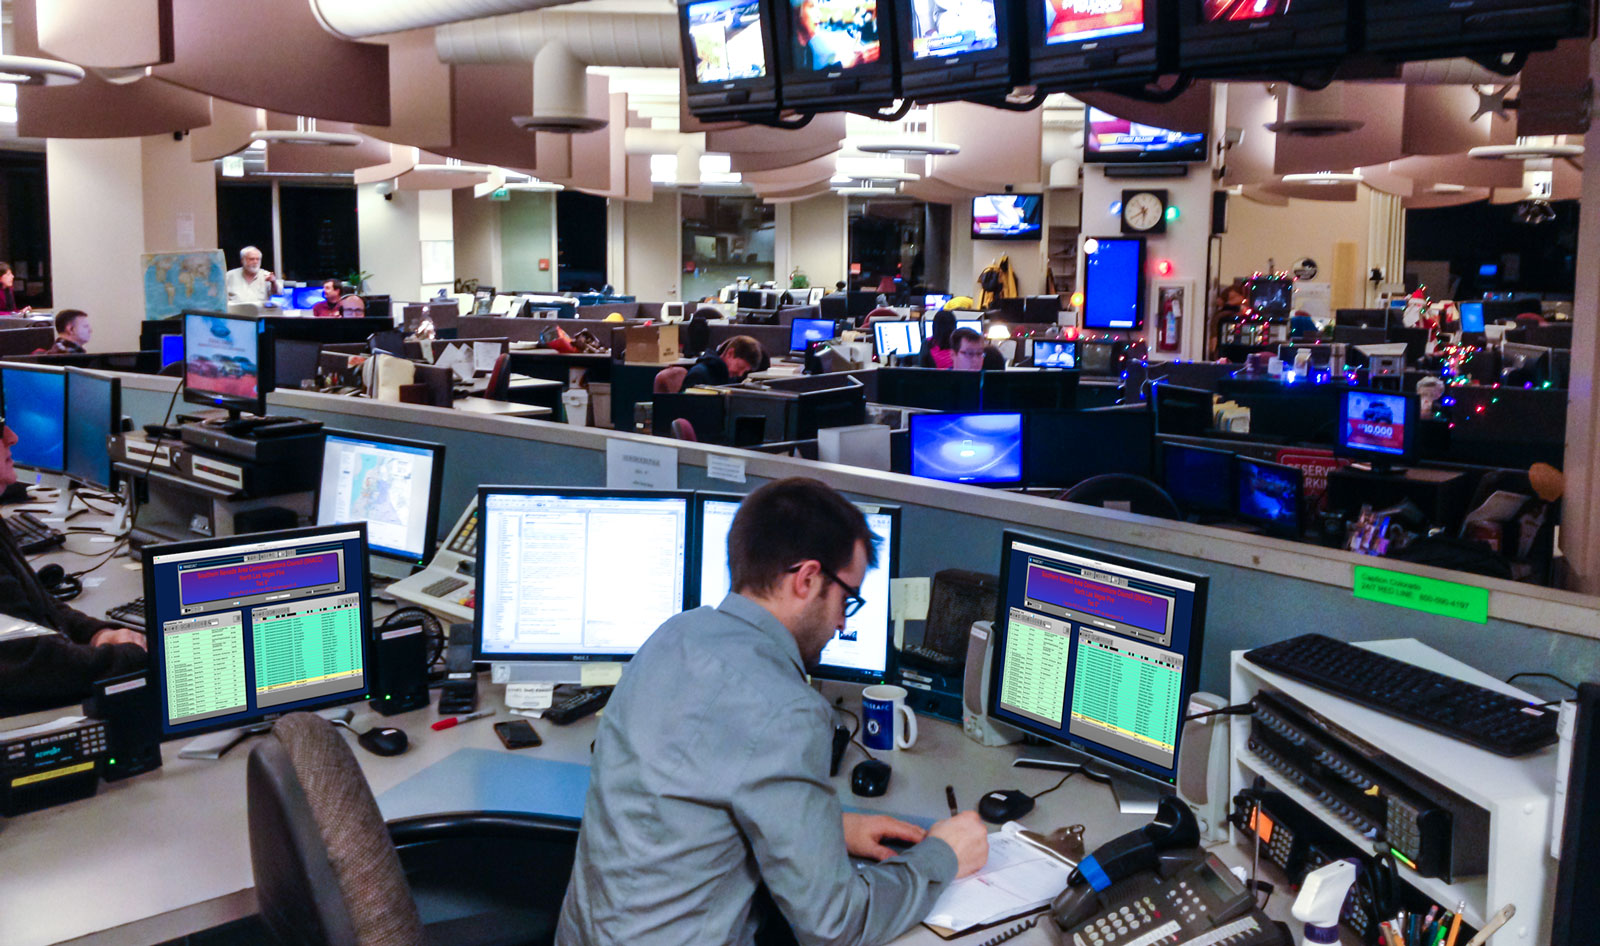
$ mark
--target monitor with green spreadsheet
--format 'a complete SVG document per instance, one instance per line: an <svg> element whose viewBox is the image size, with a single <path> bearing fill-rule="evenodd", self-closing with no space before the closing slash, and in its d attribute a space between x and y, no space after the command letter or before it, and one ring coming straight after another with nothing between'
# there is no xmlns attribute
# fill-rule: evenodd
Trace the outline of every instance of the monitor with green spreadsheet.
<svg viewBox="0 0 1600 946"><path fill-rule="evenodd" d="M161 731L165 739L263 723L281 715L365 698L369 691L368 640L371 612L365 523L349 523L147 547L144 573L149 659L161 704Z"/></svg>
<svg viewBox="0 0 1600 946"><path fill-rule="evenodd" d="M1208 578L1160 566L1009 531L1003 536L1000 603L994 630L989 712L992 717L1080 754L1080 760L1055 763L1101 770L1110 777L1124 805L1140 788L1169 794L1176 782L1182 718L1198 679Z"/></svg>

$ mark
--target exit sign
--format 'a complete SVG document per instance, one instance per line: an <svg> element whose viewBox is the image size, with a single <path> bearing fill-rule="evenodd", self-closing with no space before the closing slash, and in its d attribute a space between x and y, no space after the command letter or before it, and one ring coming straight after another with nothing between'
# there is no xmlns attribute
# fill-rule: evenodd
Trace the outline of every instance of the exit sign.
<svg viewBox="0 0 1600 946"><path fill-rule="evenodd" d="M506 202L510 200L510 191L506 188L502 187L491 192L489 196L491 201Z"/></svg>

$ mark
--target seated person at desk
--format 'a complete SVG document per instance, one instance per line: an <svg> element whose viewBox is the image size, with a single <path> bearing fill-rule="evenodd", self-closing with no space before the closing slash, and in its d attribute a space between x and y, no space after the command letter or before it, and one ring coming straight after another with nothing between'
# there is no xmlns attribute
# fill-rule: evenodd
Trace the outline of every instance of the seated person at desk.
<svg viewBox="0 0 1600 946"><path fill-rule="evenodd" d="M698 385L721 385L737 382L752 371L757 370L767 361L764 351L757 340L747 335L729 337L715 352L701 356L688 371L682 385L683 390Z"/></svg>
<svg viewBox="0 0 1600 946"><path fill-rule="evenodd" d="M31 307L17 307L14 288L15 274L8 263L0 262L0 312L22 315L31 313Z"/></svg>
<svg viewBox="0 0 1600 946"><path fill-rule="evenodd" d="M10 531L0 526L0 613L52 629L59 633L0 640L0 713L22 712L81 701L95 680L139 670L146 662L144 635L80 612L56 601L40 582ZM18 437L0 422L0 490L18 481L10 452Z"/></svg>
<svg viewBox="0 0 1600 946"><path fill-rule="evenodd" d="M957 322L955 314L948 310L942 310L933 315L931 336L919 357L919 366L948 370L952 368L955 344L953 339Z"/></svg>
<svg viewBox="0 0 1600 946"><path fill-rule="evenodd" d="M282 284L272 272L261 269L262 252L254 246L247 246L240 251L241 267L227 271L225 275L225 285L229 302L247 303L264 306L271 295L282 293Z"/></svg>
<svg viewBox="0 0 1600 946"><path fill-rule="evenodd" d="M56 337L52 345L44 351L49 354L81 354L86 352L85 346L91 338L92 331L88 314L80 310L72 309L62 309L55 314L54 321Z"/></svg>
<svg viewBox="0 0 1600 946"><path fill-rule="evenodd" d="M330 278L323 285L324 300L315 304L312 309L313 317L322 318L361 317L365 311L365 303L359 296L354 294L353 288Z"/></svg>
<svg viewBox="0 0 1600 946"><path fill-rule="evenodd" d="M1005 358L999 351L989 348L981 335L973 329L963 327L956 330L951 337L953 346L951 367L955 370L1005 370Z"/></svg>
<svg viewBox="0 0 1600 946"><path fill-rule="evenodd" d="M985 829L970 810L923 829L886 816L845 815L828 777L834 710L803 676L859 602L858 587L875 554L872 535L857 507L817 480L791 477L764 485L743 500L728 535L733 591L717 606L686 611L662 624L630 662L599 723L576 858L557 933L557 946L616 944L750 944L757 930L751 903L763 884L800 943L882 944L916 926L951 880L980 869L988 854ZM920 842L897 856L883 841ZM849 855L885 861L856 871Z"/></svg>

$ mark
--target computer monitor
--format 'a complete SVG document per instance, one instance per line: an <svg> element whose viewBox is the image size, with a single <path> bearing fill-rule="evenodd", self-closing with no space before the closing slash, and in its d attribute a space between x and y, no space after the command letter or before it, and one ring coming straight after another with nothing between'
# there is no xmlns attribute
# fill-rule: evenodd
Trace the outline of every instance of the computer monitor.
<svg viewBox="0 0 1600 946"><path fill-rule="evenodd" d="M372 559L373 573L399 579L425 564L432 556L437 532L445 450L442 444L327 429L324 440L321 475L316 497L317 525L365 522Z"/></svg>
<svg viewBox="0 0 1600 946"><path fill-rule="evenodd" d="M682 611L690 589L691 492L496 486L480 486L474 653L477 660L500 662L535 662L538 666L519 668L519 678L580 683L582 662L628 660L662 622Z"/></svg>
<svg viewBox="0 0 1600 946"><path fill-rule="evenodd" d="M1008 411L1071 410L1077 407L1077 394L1080 378L1078 370L1034 370L1025 368L1010 370L986 370L981 373L981 407L985 412Z"/></svg>
<svg viewBox="0 0 1600 946"><path fill-rule="evenodd" d="M1239 518L1258 526L1268 534L1288 538L1298 538L1301 533L1301 515L1303 495L1303 472L1296 467L1236 455L1234 477L1237 500L1236 511Z"/></svg>
<svg viewBox="0 0 1600 946"><path fill-rule="evenodd" d="M1510 342L1503 342L1501 347L1502 363L1501 383L1505 385L1527 387L1539 387L1552 379L1552 349L1535 345Z"/></svg>
<svg viewBox="0 0 1600 946"><path fill-rule="evenodd" d="M970 412L979 410L981 400L981 372L963 371L947 371L931 368L909 367L880 367L873 375L877 385L876 399L879 403L947 412Z"/></svg>
<svg viewBox="0 0 1600 946"><path fill-rule="evenodd" d="M1085 260L1083 326L1093 329L1139 329L1144 323L1144 262L1145 246L1142 238L1089 238L1084 241Z"/></svg>
<svg viewBox="0 0 1600 946"><path fill-rule="evenodd" d="M1573 715L1570 742L1570 758L1566 767L1565 802L1556 875L1550 946L1585 946L1600 940L1600 900L1593 896L1592 879L1600 869L1600 683L1584 682L1579 685Z"/></svg>
<svg viewBox="0 0 1600 946"><path fill-rule="evenodd" d="M1202 436L1214 428L1215 396L1211 391L1157 381L1151 387L1150 398L1155 420L1155 430L1158 435Z"/></svg>
<svg viewBox="0 0 1600 946"><path fill-rule="evenodd" d="M958 319L956 323L956 329L967 328L977 332L981 337L984 333L982 319ZM933 325L931 317L921 319L922 333L924 339L931 339L933 335Z"/></svg>
<svg viewBox="0 0 1600 946"><path fill-rule="evenodd" d="M114 478L108 438L121 432L120 379L112 375L69 366L66 370L65 389L66 395L64 473L80 484L105 489L110 488Z"/></svg>
<svg viewBox="0 0 1600 946"><path fill-rule="evenodd" d="M17 443L10 449L14 465L44 472L59 473L63 471L65 460L65 432L66 384L64 370L58 367L35 365L6 364L0 371L0 395L3 399L6 426L17 436Z"/></svg>
<svg viewBox="0 0 1600 946"><path fill-rule="evenodd" d="M1383 329L1387 327L1389 316L1389 310L1385 308L1350 308L1336 310L1334 322L1336 327L1342 326Z"/></svg>
<svg viewBox="0 0 1600 946"><path fill-rule="evenodd" d="M882 682L891 669L893 626L889 605L890 581L897 576L900 507L859 504L869 527L877 540L877 565L864 576L859 591L866 604L848 619L844 628L823 650L818 665L810 671L816 678L865 683ZM698 492L696 499L698 524L698 604L716 607L731 589L727 549L727 535L743 496Z"/></svg>
<svg viewBox="0 0 1600 946"><path fill-rule="evenodd" d="M1337 444L1340 455L1371 461L1374 470L1388 470L1395 464L1408 462L1413 459L1416 433L1419 422L1420 407L1417 395L1361 389L1348 389L1341 400Z"/></svg>
<svg viewBox="0 0 1600 946"><path fill-rule="evenodd" d="M922 336L918 328L918 323L910 321L874 321L872 325L874 332L876 352L880 357L885 359L889 356L908 356L917 354L921 351Z"/></svg>
<svg viewBox="0 0 1600 946"><path fill-rule="evenodd" d="M1472 334L1483 334L1485 329L1484 302L1463 302L1458 305L1460 320L1460 329L1463 333Z"/></svg>
<svg viewBox="0 0 1600 946"><path fill-rule="evenodd" d="M1408 328L1391 325L1386 332L1386 338L1388 342L1401 343L1405 345L1404 357L1407 364L1413 364L1425 355L1431 333L1430 329L1423 327Z"/></svg>
<svg viewBox="0 0 1600 946"><path fill-rule="evenodd" d="M1018 485L1023 481L1023 416L1019 413L981 413L977 414L916 414L909 417L911 475L964 484L994 486Z"/></svg>
<svg viewBox="0 0 1600 946"><path fill-rule="evenodd" d="M183 334L179 333L161 335L159 343L160 359L160 366L163 370L170 365L184 360Z"/></svg>
<svg viewBox="0 0 1600 946"><path fill-rule="evenodd" d="M923 297L923 307L925 311L936 312L943 309L946 304L954 297L950 294L925 294Z"/></svg>
<svg viewBox="0 0 1600 946"><path fill-rule="evenodd" d="M1078 368L1078 341L1062 339L1056 340L1035 339L1032 344L1034 366L1041 368Z"/></svg>
<svg viewBox="0 0 1600 946"><path fill-rule="evenodd" d="M852 426L866 423L866 406L865 387L857 378L846 376L841 380L826 376L815 376L815 380L828 382L827 386L797 392L785 431L788 440L810 440L816 438L820 429Z"/></svg>
<svg viewBox="0 0 1600 946"><path fill-rule="evenodd" d="M793 353L804 353L816 342L832 340L837 332L833 320L797 318L792 322L789 349Z"/></svg>
<svg viewBox="0 0 1600 946"><path fill-rule="evenodd" d="M256 724L290 713L364 698L370 689L369 636L371 612L365 525L355 523L260 533L154 546L145 549L144 583L149 657L160 706L160 731L164 739Z"/></svg>
<svg viewBox="0 0 1600 946"><path fill-rule="evenodd" d="M1183 719L1199 678L1208 584L1207 577L1008 530L1002 540L999 607L993 628L989 715L1075 753L1076 761L1049 754L1045 760L1068 765L1090 763L1108 771L1122 806L1131 809L1141 788L1170 795L1176 785Z"/></svg>
<svg viewBox="0 0 1600 946"><path fill-rule="evenodd" d="M1153 418L1147 410L1112 410L1058 411L1033 411L1028 414L1024 454L1027 485L1066 488L1092 476L1115 473L1149 477L1152 471L1154 444Z"/></svg>
<svg viewBox="0 0 1600 946"><path fill-rule="evenodd" d="M305 310L309 310L319 303L325 301L323 287L320 283L313 286L294 287L289 291L290 303L286 308Z"/></svg>
<svg viewBox="0 0 1600 946"><path fill-rule="evenodd" d="M704 443L725 443L727 439L727 400L723 395L685 392L675 394L663 393L654 395L652 400L651 431L654 436L674 437L673 422L680 419L688 421L694 432L696 441Z"/></svg>
<svg viewBox="0 0 1600 946"><path fill-rule="evenodd" d="M266 394L272 389L273 370L271 365L273 346L268 323L252 317L208 312L186 311L184 317L185 376L184 399L188 402L226 408L232 414L243 412L266 415Z"/></svg>
<svg viewBox="0 0 1600 946"><path fill-rule="evenodd" d="M1161 481L1163 486L1186 515L1203 519L1229 515L1235 507L1233 454L1228 451L1202 447L1162 440L1160 444Z"/></svg>

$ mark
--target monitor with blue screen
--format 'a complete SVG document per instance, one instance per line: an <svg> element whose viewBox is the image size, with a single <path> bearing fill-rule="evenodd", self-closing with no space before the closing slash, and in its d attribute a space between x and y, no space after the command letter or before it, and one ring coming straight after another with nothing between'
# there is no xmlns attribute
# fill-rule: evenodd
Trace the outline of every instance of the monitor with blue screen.
<svg viewBox="0 0 1600 946"><path fill-rule="evenodd" d="M164 369L170 365L184 360L184 350L183 335L179 333L173 333L160 336L160 367Z"/></svg>
<svg viewBox="0 0 1600 946"><path fill-rule="evenodd" d="M877 565L863 577L859 593L866 604L846 621L846 625L823 650L817 666L811 670L814 677L852 682L881 682L889 672L893 623L889 607L890 581L897 576L899 507L862 506L862 511L877 541ZM697 493L699 532L699 604L715 607L732 590L727 553L727 537L742 498L734 495Z"/></svg>
<svg viewBox="0 0 1600 946"><path fill-rule="evenodd" d="M1464 302L1459 304L1461 332L1466 333L1481 334L1485 332L1484 306L1482 302Z"/></svg>
<svg viewBox="0 0 1600 946"><path fill-rule="evenodd" d="M917 414L910 417L910 470L912 475L959 483L990 485L1013 485L1021 482L1023 475L1023 416L1019 413Z"/></svg>
<svg viewBox="0 0 1600 946"><path fill-rule="evenodd" d="M1033 341L1033 362L1035 367L1046 368L1076 368L1078 345L1076 340L1040 340Z"/></svg>
<svg viewBox="0 0 1600 946"><path fill-rule="evenodd" d="M988 712L997 719L1080 754L1078 760L1106 766L1123 805L1141 788L1170 793L1176 782L1183 718L1199 677L1208 578L1086 548L1007 531L1002 540L999 607L993 627L993 657Z"/></svg>
<svg viewBox="0 0 1600 946"><path fill-rule="evenodd" d="M1144 311L1144 241L1138 238L1090 238L1084 241L1085 261L1083 323L1085 327L1095 329L1136 329L1142 326Z"/></svg>
<svg viewBox="0 0 1600 946"><path fill-rule="evenodd" d="M153 546L145 550L144 578L149 654L159 701L161 734L167 739L259 723L287 713L361 699L369 693L368 630L372 622L364 525L344 524Z"/></svg>
<svg viewBox="0 0 1600 946"><path fill-rule="evenodd" d="M1233 510L1235 502L1233 491L1233 455L1230 451L1207 448L1167 441L1161 443L1161 463L1162 485L1185 514L1198 517L1224 516Z"/></svg>
<svg viewBox="0 0 1600 946"><path fill-rule="evenodd" d="M6 424L18 438L11 450L11 457L15 465L43 472L61 473L64 468L65 446L65 375L62 369L44 366L6 365L0 372L0 389L3 393Z"/></svg>
<svg viewBox="0 0 1600 946"><path fill-rule="evenodd" d="M317 303L325 301L322 284L312 286L296 287L290 290L291 304L285 308L301 310L311 310Z"/></svg>
<svg viewBox="0 0 1600 946"><path fill-rule="evenodd" d="M923 298L923 308L927 311L937 311L943 309L946 304L954 297L950 294L926 294Z"/></svg>
<svg viewBox="0 0 1600 946"><path fill-rule="evenodd" d="M983 331L982 321L978 319L958 319L956 323L956 329L967 328L982 335ZM933 323L930 317L921 321L923 338L930 339L933 334Z"/></svg>
<svg viewBox="0 0 1600 946"><path fill-rule="evenodd" d="M371 552L384 558L373 560L373 570L401 578L430 559L434 550L445 449L441 444L327 429L324 439L322 466L316 504L318 525L365 522Z"/></svg>
<svg viewBox="0 0 1600 946"><path fill-rule="evenodd" d="M121 432L120 379L110 374L69 367L66 371L66 403L64 461L64 472L77 483L102 488L110 488L113 477L109 438Z"/></svg>
<svg viewBox="0 0 1600 946"><path fill-rule="evenodd" d="M832 340L835 336L835 322L827 319L795 319L791 326L790 352L805 352L816 342Z"/></svg>
<svg viewBox="0 0 1600 946"><path fill-rule="evenodd" d="M875 337L875 344L878 355L882 357L891 355L906 356L918 354L921 348L922 337L918 329L918 323L910 321L874 321L872 325Z"/></svg>

